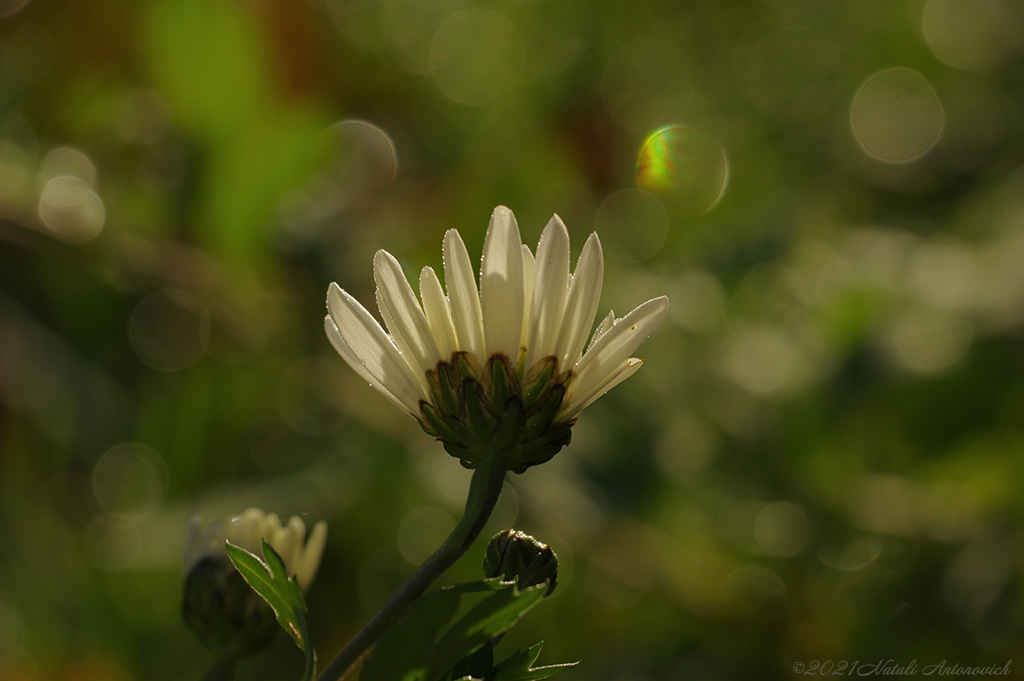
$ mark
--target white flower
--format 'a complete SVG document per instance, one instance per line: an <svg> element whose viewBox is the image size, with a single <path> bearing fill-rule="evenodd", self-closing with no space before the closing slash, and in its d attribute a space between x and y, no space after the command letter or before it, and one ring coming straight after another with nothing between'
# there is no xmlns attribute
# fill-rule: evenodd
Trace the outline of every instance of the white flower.
<svg viewBox="0 0 1024 681"><path fill-rule="evenodd" d="M502 398L519 397L527 422L531 418L530 391L558 399L542 428L572 423L581 410L640 368L642 361L630 356L665 317L669 301L664 296L647 301L619 320L611 312L598 326L585 353L584 347L596 313L603 280L603 253L596 232L585 243L574 273L570 273L569 234L558 215L551 219L540 237L536 257L521 241L515 217L507 207L495 208L485 239L478 287L469 255L460 235L454 228L445 234L443 250L447 296L434 270L425 266L420 274L418 299L397 260L383 249L374 258L377 304L388 331L354 298L333 282L328 289L325 328L334 348L356 372L401 409L416 417L426 429L449 443L445 426L480 436L480 428L469 425L464 409L444 408L445 391L441 368L459 366L460 372L448 371L450 377L474 380L481 386L486 426L496 428L502 421L506 403L493 404L496 393ZM492 384L495 358L506 368L511 392L498 391Z"/></svg>
<svg viewBox="0 0 1024 681"><path fill-rule="evenodd" d="M185 551L185 573L206 556L226 556L223 542L227 541L258 556L262 553L261 539L265 539L281 557L289 574L294 575L301 589L305 590L312 582L318 569L326 543L327 526L323 520L315 524L307 540L305 524L299 516L293 516L283 525L275 513L266 514L258 508L250 508L241 514L224 521L212 523L204 529L196 515L192 519Z"/></svg>

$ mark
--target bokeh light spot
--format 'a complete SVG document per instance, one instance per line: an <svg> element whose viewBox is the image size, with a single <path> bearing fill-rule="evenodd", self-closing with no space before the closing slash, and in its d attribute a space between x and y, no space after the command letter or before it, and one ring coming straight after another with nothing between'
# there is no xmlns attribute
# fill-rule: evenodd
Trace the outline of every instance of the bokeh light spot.
<svg viewBox="0 0 1024 681"><path fill-rule="evenodd" d="M851 126L856 139L866 153L882 161L897 163L910 161L926 153L937 143L944 125L944 114L939 98L928 82L917 72L904 68L893 68L874 74L863 83L855 95L851 109Z"/></svg>
<svg viewBox="0 0 1024 681"><path fill-rule="evenodd" d="M684 328L701 331L709 330L723 320L726 303L726 295L724 287L718 279L709 273L699 270L690 270L680 274L671 284L670 298L672 302L668 314L671 320Z"/></svg>
<svg viewBox="0 0 1024 681"><path fill-rule="evenodd" d="M941 371L949 367L966 354L973 337L972 326L956 316L929 309L910 309L894 320L888 331L888 345L891 355L899 365L913 372L925 374Z"/></svg>
<svg viewBox="0 0 1024 681"><path fill-rule="evenodd" d="M692 95L692 77L687 59L673 46L660 40L643 39L625 45L616 52L607 63L602 79L602 93L607 111L620 124L635 131L645 131L662 125L667 120L677 119L685 109Z"/></svg>
<svg viewBox="0 0 1024 681"><path fill-rule="evenodd" d="M97 185L98 174L95 164L86 154L79 150L71 147L59 147L49 151L41 162L38 173L39 186L43 187L55 178L63 176L78 178L91 189L95 189Z"/></svg>
<svg viewBox="0 0 1024 681"><path fill-rule="evenodd" d="M590 10L586 3L578 0L544 0L542 10L531 14L531 20L528 25L523 27L523 38L526 45L525 56L525 66L527 70L545 76L550 76L563 72L577 60L582 53L587 43L590 20Z"/></svg>
<svg viewBox="0 0 1024 681"><path fill-rule="evenodd" d="M25 7L31 0L0 0L0 19L4 19L14 15Z"/></svg>
<svg viewBox="0 0 1024 681"><path fill-rule="evenodd" d="M136 522L140 521L153 513L161 503L166 485L166 476L164 463L158 454L148 447L137 443L127 443L108 450L98 461L93 472L93 489L100 506L109 513Z"/></svg>
<svg viewBox="0 0 1024 681"><path fill-rule="evenodd" d="M672 209L680 209L687 214L699 214L711 209L721 198L728 182L728 164L725 151L713 136L701 130L688 126L667 126L654 131L644 141L637 159L637 184L643 190L650 192L665 201Z"/></svg>
<svg viewBox="0 0 1024 681"><path fill-rule="evenodd" d="M754 526L755 539L764 552L774 556L787 557L798 554L806 545L809 533L807 516L801 507L789 502L776 502L765 506L758 514Z"/></svg>
<svg viewBox="0 0 1024 681"><path fill-rule="evenodd" d="M335 430L347 419L351 408L351 381L347 369L336 362L320 358L299 361L288 369L282 378L278 388L278 407L286 423L294 429L308 435L321 435Z"/></svg>
<svg viewBox="0 0 1024 681"><path fill-rule="evenodd" d="M167 289L152 294L143 299L134 310L129 325L129 334L132 345L140 359L151 367L165 371L174 371L186 368L198 360L205 352L209 334L209 322L205 308L195 297L184 291L176 289Z"/></svg>
<svg viewBox="0 0 1024 681"><path fill-rule="evenodd" d="M450 516L435 507L424 506L412 509L400 523L397 532L397 544L400 552L410 564L418 566L430 556L445 540L455 525Z"/></svg>
<svg viewBox="0 0 1024 681"><path fill-rule="evenodd" d="M837 570L850 571L861 569L866 567L875 561L881 555L883 548L883 543L878 537L864 536L854 540L835 551L825 549L818 553L818 557L824 564Z"/></svg>
<svg viewBox="0 0 1024 681"><path fill-rule="evenodd" d="M237 364L250 360L263 350L269 335L266 329L260 326L258 321L254 320L220 301L213 301L207 308L210 332L207 350L211 356L226 363Z"/></svg>
<svg viewBox="0 0 1024 681"><path fill-rule="evenodd" d="M348 208L364 193L383 189L397 177L398 163L396 148L389 135L380 127L368 122L359 120L346 120L331 126L318 139L314 151L317 167L313 180L314 194L309 210L312 215L319 217L334 215Z"/></svg>
<svg viewBox="0 0 1024 681"><path fill-rule="evenodd" d="M427 73L430 69L430 45L432 38L443 21L459 9L458 0L385 0L381 18L386 39L400 65L406 70L416 73Z"/></svg>
<svg viewBox="0 0 1024 681"><path fill-rule="evenodd" d="M58 176L47 182L40 195L38 210L40 220L55 236L76 243L84 243L98 236L104 226L105 218L105 209L103 201L87 182L75 176Z"/></svg>
<svg viewBox="0 0 1024 681"><path fill-rule="evenodd" d="M732 337L722 345L722 370L725 375L747 390L754 393L768 393L781 388L791 376L798 362L800 350L784 330L770 327L750 326L736 329Z"/></svg>
<svg viewBox="0 0 1024 681"><path fill-rule="evenodd" d="M924 9L921 28L926 41L937 58L955 68L966 71L981 71L996 65L1012 52L1020 47L1020 26L1010 9L1003 0L929 0Z"/></svg>
<svg viewBox="0 0 1024 681"><path fill-rule="evenodd" d="M596 227L609 254L618 259L629 262L638 262L654 255L661 247L667 235L668 219L664 206L659 199L648 193L636 190L621 190L609 196L600 207L596 219Z"/></svg>
<svg viewBox="0 0 1024 681"><path fill-rule="evenodd" d="M495 12L479 9L468 9L452 15L439 27L432 40L430 55L430 65L435 80L443 93L451 100L468 105L485 105L501 99L518 83L523 50L518 30L507 18Z"/></svg>
<svg viewBox="0 0 1024 681"><path fill-rule="evenodd" d="M726 578L725 584L728 594L742 607L759 609L764 608L772 609L780 606L787 600L787 591L785 583L777 573L767 568L749 564L734 571Z"/></svg>

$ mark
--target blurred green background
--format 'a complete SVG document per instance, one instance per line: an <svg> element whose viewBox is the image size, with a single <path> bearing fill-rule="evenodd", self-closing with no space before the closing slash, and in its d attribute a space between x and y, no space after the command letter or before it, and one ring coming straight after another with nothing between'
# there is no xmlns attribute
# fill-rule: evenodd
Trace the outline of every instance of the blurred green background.
<svg viewBox="0 0 1024 681"><path fill-rule="evenodd" d="M540 664L583 660L561 678L617 681L787 679L818 661L1024 666L1024 12L1013 0L675 2L383 0L0 0L0 679L198 679L212 659L180 621L181 547L190 515L214 519L252 507L329 523L328 549L309 596L319 657L326 662L445 535L460 514L469 473L339 361L321 330L327 284L333 280L373 307L372 253L385 247L414 275L424 264L439 268L443 232L458 227L475 259L493 206L509 205L530 245L555 211L565 220L576 254L591 230L603 238L607 274L599 317L667 293L670 317L638 353L647 366L582 414L571 445L549 463L512 478L485 536L513 525L553 545L562 562L558 589L505 638L504 651L546 640ZM298 679L302 657L282 635L269 653L241 665L240 679ZM477 579L482 543L445 580Z"/></svg>

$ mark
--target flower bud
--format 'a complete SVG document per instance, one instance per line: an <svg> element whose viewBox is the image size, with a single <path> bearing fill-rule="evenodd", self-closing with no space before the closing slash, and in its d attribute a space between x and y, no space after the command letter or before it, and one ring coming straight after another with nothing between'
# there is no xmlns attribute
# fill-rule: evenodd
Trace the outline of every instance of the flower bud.
<svg viewBox="0 0 1024 681"><path fill-rule="evenodd" d="M510 529L497 534L490 540L486 552L483 567L486 578L502 577L504 581L515 581L518 589L549 584L545 596L550 595L556 586L558 565L556 556L549 546L524 533Z"/></svg>
<svg viewBox="0 0 1024 681"><path fill-rule="evenodd" d="M293 574L301 589L307 588L316 574L326 541L326 525L321 521L316 524L307 540L305 525L299 517L293 517L283 524L274 513L266 514L261 509L251 508L239 515L203 526L198 516L192 517L185 549L185 569L186 577L182 608L183 619L197 634L203 644L220 658L236 659L261 652L269 645L278 627L273 610L245 581L228 558L224 545L228 541L248 551L259 554L264 538L281 557L289 573Z"/></svg>
<svg viewBox="0 0 1024 681"><path fill-rule="evenodd" d="M220 658L238 658L257 654L269 646L278 628L274 613L267 603L248 586L226 555L220 556L208 556L197 562L187 574L181 613L185 621L196 633L203 645Z"/></svg>

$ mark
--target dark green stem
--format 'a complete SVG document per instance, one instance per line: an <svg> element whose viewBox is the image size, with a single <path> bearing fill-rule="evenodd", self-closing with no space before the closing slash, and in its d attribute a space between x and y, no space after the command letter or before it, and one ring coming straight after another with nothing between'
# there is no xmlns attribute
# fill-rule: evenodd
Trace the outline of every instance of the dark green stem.
<svg viewBox="0 0 1024 681"><path fill-rule="evenodd" d="M473 473L463 518L438 550L424 562L421 566L334 659L319 677L319 681L337 681L347 674L390 624L406 612L408 608L432 583L467 551L482 530L493 510L500 494L508 467L505 451L491 450L481 461Z"/></svg>

